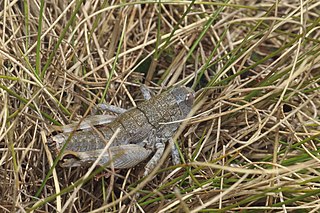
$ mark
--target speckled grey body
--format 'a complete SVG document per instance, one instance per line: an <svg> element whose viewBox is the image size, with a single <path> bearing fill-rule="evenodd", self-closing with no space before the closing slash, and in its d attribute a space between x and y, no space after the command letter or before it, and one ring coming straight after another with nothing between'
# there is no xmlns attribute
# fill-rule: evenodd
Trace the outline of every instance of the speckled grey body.
<svg viewBox="0 0 320 213"><path fill-rule="evenodd" d="M130 168L144 160L154 151L161 157L163 151L164 143L170 139L180 124L179 122L167 123L184 119L191 110L194 98L194 92L189 88L183 86L179 86L171 89L157 96L151 98L141 103L136 107L129 110L121 114L110 123L103 125L96 126L92 129L83 130L72 133L61 133L48 139L51 147L57 154L66 142L70 134L73 134L64 151L64 156L70 154L76 158L70 159L66 159L62 166L78 166L86 163L90 163L96 159L101 151L117 129L120 128L120 132L114 140L109 149L112 156L118 156L118 159L113 162L115 168ZM109 154L105 154L103 159L98 164L105 164L110 158ZM118 163L123 161L127 161L131 163ZM149 163L152 168L155 162ZM119 155L121 149L122 157ZM151 168L147 168L149 173ZM160 159L152 159L156 161Z"/></svg>

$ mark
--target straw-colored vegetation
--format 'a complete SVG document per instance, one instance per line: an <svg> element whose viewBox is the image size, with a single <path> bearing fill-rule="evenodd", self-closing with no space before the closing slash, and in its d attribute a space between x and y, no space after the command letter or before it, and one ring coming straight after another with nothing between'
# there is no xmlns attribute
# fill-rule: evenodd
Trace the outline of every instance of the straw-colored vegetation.
<svg viewBox="0 0 320 213"><path fill-rule="evenodd" d="M0 6L0 178L0 212L21 212L35 210L39 212L105 212L213 212L260 211L275 212L318 212L320 208L320 161L319 156L320 112L320 39L320 2L312 0L300 1L287 0L279 1L226 1L222 2L188 1L82 1L14 1L2 0ZM77 121L90 114L93 106L102 102L130 109L142 100L139 84L145 84L156 93L176 84L184 84L196 90L197 98L193 108L192 117L184 122L175 137L180 148L181 164L173 166L167 149L154 176L141 177L146 162L129 170L101 171L100 167L62 168L48 150L47 139L54 125L64 125Z"/></svg>

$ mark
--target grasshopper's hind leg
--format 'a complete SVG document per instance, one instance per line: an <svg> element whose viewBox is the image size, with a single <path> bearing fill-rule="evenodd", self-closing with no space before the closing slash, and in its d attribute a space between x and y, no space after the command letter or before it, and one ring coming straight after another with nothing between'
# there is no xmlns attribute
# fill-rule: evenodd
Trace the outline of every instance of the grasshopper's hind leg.
<svg viewBox="0 0 320 213"><path fill-rule="evenodd" d="M103 111L107 111L112 112L117 114L121 114L127 111L127 110L120 107L114 106L115 105L101 104L97 104L92 110L92 115L96 115L98 111L99 110ZM140 85L140 89L145 100L149 100L152 96L154 96L153 92L148 88L144 85Z"/></svg>
<svg viewBox="0 0 320 213"><path fill-rule="evenodd" d="M71 132L75 130L83 130L91 128L96 125L100 125L109 123L113 121L116 117L117 116L109 115L91 115L84 119L79 123L79 120L78 122L74 122L70 124L62 126L57 127L55 128L59 131L62 131L63 133L67 133Z"/></svg>
<svg viewBox="0 0 320 213"><path fill-rule="evenodd" d="M114 106L115 105L101 104L97 104L92 110L92 115L96 115L98 111L98 110L103 111L107 111L112 112L117 114L121 114L127 111L127 110L120 107Z"/></svg>
<svg viewBox="0 0 320 213"><path fill-rule="evenodd" d="M103 155L98 164L104 166L110 167L111 163L113 164L114 168L119 169L131 168L135 166L144 160L148 158L152 151L138 145L134 144L126 144L128 145L113 146L108 149ZM74 157L67 159L63 159L63 163L59 164L63 167L75 167L83 165L90 164L97 160L100 154L101 155L104 150L102 149L93 150L84 152L68 152L64 155L71 155Z"/></svg>

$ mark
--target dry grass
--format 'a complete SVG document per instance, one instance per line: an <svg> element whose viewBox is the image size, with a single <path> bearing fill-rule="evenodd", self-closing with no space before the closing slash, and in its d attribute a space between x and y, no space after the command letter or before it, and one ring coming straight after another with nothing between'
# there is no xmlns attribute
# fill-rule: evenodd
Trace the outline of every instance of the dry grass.
<svg viewBox="0 0 320 213"><path fill-rule="evenodd" d="M276 4L272 1L231 1L224 3L207 3L195 1L193 5L186 1L164 1L159 5L153 1L122 4L118 1L73 1L69 3L62 1L46 1L42 10L42 2L3 0L0 5L0 65L0 212L21 212L35 210L39 212L65 211L76 212L144 212L250 211L283 212L318 212L320 208L319 109L320 102L319 23L320 3L316 1L300 1L284 0ZM65 169L51 165L55 163L45 143L53 124L67 124L81 119L95 103L104 102L130 109L142 99L138 86L142 83L147 84L155 92L175 84L185 84L197 90L197 100L192 118L183 124L176 136L180 148L183 164L173 167L167 150L157 174L141 180L142 165L129 170L122 170L97 180L92 177L101 171L96 168L81 168Z"/></svg>

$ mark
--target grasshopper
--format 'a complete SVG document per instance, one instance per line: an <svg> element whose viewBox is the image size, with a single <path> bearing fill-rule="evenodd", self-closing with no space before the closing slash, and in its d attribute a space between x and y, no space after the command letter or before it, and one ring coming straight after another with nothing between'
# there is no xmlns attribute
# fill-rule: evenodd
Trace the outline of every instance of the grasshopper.
<svg viewBox="0 0 320 213"><path fill-rule="evenodd" d="M157 96L151 97L150 91L143 87L141 90L146 100L135 107L128 110L115 107L102 107L122 114L114 118L109 116L106 120L112 119L111 123L103 122L98 122L104 119L97 119L90 128L90 121L85 120L78 131L73 131L71 126L67 125L63 132L49 138L48 140L49 146L54 153L58 154L65 143L67 143L62 156L63 163L59 164L63 167L74 167L92 163L96 160L116 130L118 129L119 133L115 138L107 151L97 164L102 165L110 165L111 158L113 166L118 169L131 168L145 160L153 153L154 153L145 168L144 175L148 175L158 162L163 154L166 142L170 140L179 126L182 119L186 118L192 107L195 94L193 90L184 86L178 86L170 89ZM172 149L172 158L175 164L179 163L179 158L177 150L174 146ZM67 155L73 158L64 159Z"/></svg>

